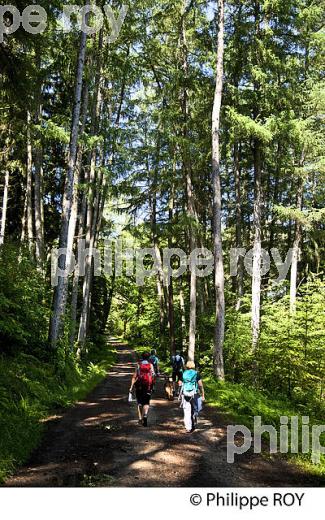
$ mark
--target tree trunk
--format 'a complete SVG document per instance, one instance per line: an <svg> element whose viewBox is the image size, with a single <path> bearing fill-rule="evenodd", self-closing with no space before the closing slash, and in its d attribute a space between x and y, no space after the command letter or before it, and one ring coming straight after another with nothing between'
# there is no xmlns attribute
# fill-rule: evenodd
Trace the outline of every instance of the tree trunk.
<svg viewBox="0 0 325 520"><path fill-rule="evenodd" d="M236 140L234 144L234 162L235 184L236 208L236 248L241 248L243 244L242 235L243 230L242 223L242 201L241 192L242 188L241 183L241 148ZM240 255L238 262L238 270L236 288L237 295L236 308L237 312L240 308L243 294L243 288L244 266L243 259Z"/></svg>
<svg viewBox="0 0 325 520"><path fill-rule="evenodd" d="M3 192L2 198L1 217L0 241L0 246L3 245L4 241L6 224L7 212L8 197L9 185L9 170L7 167L5 174Z"/></svg>
<svg viewBox="0 0 325 520"><path fill-rule="evenodd" d="M302 233L302 229L298 218L295 221L294 239L293 244L292 258L290 278L290 314L294 314L296 309L297 278L298 272L299 252ZM302 210L303 188L303 180L299 177L298 186L296 204L298 210L301 211Z"/></svg>
<svg viewBox="0 0 325 520"><path fill-rule="evenodd" d="M220 165L220 115L222 98L223 80L224 31L224 4L223 0L218 0L218 41L217 60L216 81L212 117L212 177L213 199L213 230L214 252L214 275L215 293L216 319L214 333L214 349L213 360L215 376L219 379L224 381L223 343L224 339L225 315L224 282L224 277L223 256L221 230L221 205L222 201L221 192Z"/></svg>
<svg viewBox="0 0 325 520"><path fill-rule="evenodd" d="M262 252L262 157L261 142L258 137L255 137L253 143L254 179L254 199L253 220L254 236L253 253L252 276L252 297L251 318L252 340L252 347L254 353L257 350L259 341L260 331L261 288L261 274ZM260 2L256 1L254 4L254 13L255 35L258 41L261 35ZM253 113L254 120L258 119L260 100L260 86L259 82L256 78L254 81L254 91L256 98ZM257 42L255 51L256 55L256 64L260 64L260 48Z"/></svg>
<svg viewBox="0 0 325 520"><path fill-rule="evenodd" d="M175 355L176 351L175 326L174 298L174 293L173 278L171 277L169 282L168 291L168 313L169 335L169 348L171 356ZM174 183L172 182L169 204L168 217L169 224L171 225L173 221L174 215ZM173 247L173 235L169 232L168 239L168 247L171 248Z"/></svg>
<svg viewBox="0 0 325 520"><path fill-rule="evenodd" d="M182 279L181 277L180 282L179 299L180 303L181 321L181 338L182 350L184 350L186 345L186 316L185 305L183 289L182 284Z"/></svg>
<svg viewBox="0 0 325 520"><path fill-rule="evenodd" d="M257 349L259 340L260 328L260 316L261 294L261 252L262 247L261 243L262 237L262 207L261 162L261 151L259 139L255 139L253 152L254 156L254 189L255 193L254 198L254 214L253 218L254 222L254 237L253 254L252 277L252 307L251 311L252 315L251 321L252 333L252 342L253 352Z"/></svg>
<svg viewBox="0 0 325 520"><path fill-rule="evenodd" d="M68 167L62 207L62 218L59 248L67 248L69 236L74 236L75 228L75 219L70 219L73 200L74 183L77 155L77 148L79 132L79 126L81 103L83 76L86 48L87 35L82 31L80 42L77 65L77 70L74 101L69 150ZM59 276L57 285L54 292L53 314L51 322L50 335L50 340L52 348L56 348L58 340L62 332L63 320L65 313L67 298L68 278ZM59 267L64 270L70 265L71 259L71 250L67 249L67 254L60 257L59 262Z"/></svg>
<svg viewBox="0 0 325 520"><path fill-rule="evenodd" d="M115 287L116 279L116 272L115 265L114 263L113 270L113 271L111 279L111 284L104 307L104 322L107 324L111 309Z"/></svg>
<svg viewBox="0 0 325 520"><path fill-rule="evenodd" d="M88 254L86 258L85 275L83 282L83 298L78 337L79 350L83 349L86 339L89 319L90 305L90 297L92 281L93 255L94 251L99 209L99 192L103 178L102 172L96 189L95 190L96 180L96 167L98 156L98 145L94 145L91 154L89 185L89 191L87 205L87 222L86 245L88 249ZM103 30L101 30L99 34L97 57L96 66L97 71L95 81L95 88L92 121L91 135L94 137L98 135L100 114L102 103L102 60Z"/></svg>
<svg viewBox="0 0 325 520"><path fill-rule="evenodd" d="M189 117L189 106L187 86L188 70L188 52L185 19L187 13L186 0L184 0L181 24L180 42L181 62L183 73L183 87L181 96L182 124L182 131L183 143L182 147L183 163L183 169L185 178L187 205L187 211L190 218L189 233L189 255L196 247L196 239L195 237L196 231L194 223L197 220L194 203L192 174L189 153L188 119ZM197 286L196 273L194 269L190 269L190 300L189 327L188 360L194 361L195 355L197 304Z"/></svg>
<svg viewBox="0 0 325 520"><path fill-rule="evenodd" d="M26 179L26 213L27 231L28 247L31 252L33 251L33 219L32 196L32 153L31 130L31 115L29 111L27 113L26 139L27 141L27 156Z"/></svg>
<svg viewBox="0 0 325 520"><path fill-rule="evenodd" d="M160 136L158 135L156 154L156 163L154 168L152 186L151 185L152 193L150 198L151 206L151 230L154 249L159 266L156 279L159 308L159 315L160 329L159 333L160 339L160 344L162 344L164 335L165 316L164 307L163 278L162 262L158 240L157 225L157 184L159 171L160 149ZM150 169L148 163L148 174Z"/></svg>
<svg viewBox="0 0 325 520"><path fill-rule="evenodd" d="M84 190L83 193L79 214L78 216L79 196L79 185L82 181L82 167L83 149L82 145L79 145L77 154L76 171L77 175L75 175L76 182L74 184L74 189L72 211L73 218L77 218L78 224L78 243L83 237L86 212L86 195ZM74 271L71 298L71 326L69 342L71 352L73 349L76 332L78 298L79 286L79 269L77 265ZM88 109L88 101L89 93L88 84L84 85L83 93L81 121L81 126L80 131L82 135L85 130Z"/></svg>
<svg viewBox="0 0 325 520"><path fill-rule="evenodd" d="M43 155L41 142L39 142L36 147L34 155L35 157L35 166L34 189L34 205L35 227L35 254L38 265L42 265L44 261L44 227L43 192ZM42 107L39 103L36 121L39 125L41 122Z"/></svg>

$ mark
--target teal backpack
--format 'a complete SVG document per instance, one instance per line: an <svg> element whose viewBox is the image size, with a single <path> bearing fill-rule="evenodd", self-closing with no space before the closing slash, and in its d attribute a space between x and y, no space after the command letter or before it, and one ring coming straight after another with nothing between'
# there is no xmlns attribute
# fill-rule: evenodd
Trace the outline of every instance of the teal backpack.
<svg viewBox="0 0 325 520"><path fill-rule="evenodd" d="M189 369L191 370L186 370L183 374L183 381L182 392L185 397L194 397L197 392L197 372L193 369Z"/></svg>

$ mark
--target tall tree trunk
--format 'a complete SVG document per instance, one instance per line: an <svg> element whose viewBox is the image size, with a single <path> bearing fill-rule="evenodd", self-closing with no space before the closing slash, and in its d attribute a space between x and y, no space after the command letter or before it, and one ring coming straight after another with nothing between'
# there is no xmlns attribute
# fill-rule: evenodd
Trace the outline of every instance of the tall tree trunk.
<svg viewBox="0 0 325 520"><path fill-rule="evenodd" d="M27 143L27 155L26 178L26 213L27 231L28 247L31 252L33 251L33 219L32 196L32 152L31 129L31 115L29 111L27 113L26 139Z"/></svg>
<svg viewBox="0 0 325 520"><path fill-rule="evenodd" d="M188 352L188 360L194 361L195 357L196 335L197 307L197 278L195 270L191 268L190 273L190 297L189 320ZM187 190L188 212L191 218L191 222L189 232L189 253L192 253L196 247L195 231L193 223L195 217L195 213L193 205L193 193L191 180L189 172L186 176L187 180Z"/></svg>
<svg viewBox="0 0 325 520"><path fill-rule="evenodd" d="M86 213L86 194L83 190L82 202L81 200L79 215L78 216L79 198L79 186L82 181L83 173L82 168L83 146L79 145L77 154L76 171L74 186L73 202L71 211L73 218L77 218L78 226L78 243L83 237ZM79 286L79 269L76 265L73 276L73 282L71 296L71 326L69 342L71 352L73 349L76 332L78 298ZM88 83L85 83L82 96L82 103L81 124L80 131L81 135L84 134L88 110L88 102L89 94Z"/></svg>
<svg viewBox="0 0 325 520"><path fill-rule="evenodd" d="M24 199L24 203L22 216L21 223L21 238L20 240L23 245L26 239L26 216L27 204L26 195L25 193ZM24 187L23 188L24 190Z"/></svg>
<svg viewBox="0 0 325 520"><path fill-rule="evenodd" d="M281 175L281 145L280 140L277 145L277 160L275 173L274 180L274 185L273 194L271 194L271 187L269 191L268 199L272 200L271 217L271 222L268 227L269 227L269 244L268 248L270 252L274 246L275 242L276 230L276 225L277 215L273 207L279 203L279 187ZM266 275L262 285L267 288L269 284L270 276L271 272L269 271Z"/></svg>
<svg viewBox="0 0 325 520"><path fill-rule="evenodd" d="M222 201L221 192L220 165L220 117L222 97L223 81L224 32L224 4L223 0L218 0L218 43L217 58L216 81L213 107L212 118L212 177L213 199L213 231L214 253L214 275L216 315L216 319L214 333L214 346L213 361L215 374L218 379L223 380L224 376L223 345L224 341L225 315L224 282L223 251L222 248L221 223L221 205Z"/></svg>
<svg viewBox="0 0 325 520"><path fill-rule="evenodd" d="M295 221L294 238L293 245L291 269L290 276L290 314L294 314L296 309L297 278L298 272L298 266L300 245L302 233L301 223L298 218ZM300 211L302 210L303 191L303 179L299 176L298 184L296 204L297 209Z"/></svg>
<svg viewBox="0 0 325 520"><path fill-rule="evenodd" d="M67 248L69 237L74 236L76 221L70 218L73 201L74 183L77 155L77 150L79 131L83 76L86 51L86 46L87 36L85 32L81 33L80 45L78 54L76 79L73 112L71 129L69 150L68 167L62 206L62 217L60 239L60 248ZM50 340L52 348L56 348L58 340L62 332L63 320L65 313L67 298L68 278L59 276L58 279L58 284L55 288L54 293L53 313L51 322L50 333ZM69 266L71 261L72 244L66 255L61 255L58 263L60 268L64 270Z"/></svg>
<svg viewBox="0 0 325 520"><path fill-rule="evenodd" d="M184 351L186 343L186 316L185 305L183 289L182 284L182 278L180 278L180 282L179 299L180 303L181 321L181 338L182 350Z"/></svg>
<svg viewBox="0 0 325 520"><path fill-rule="evenodd" d="M87 205L87 222L86 245L88 249L88 255L86 259L85 274L83 282L83 298L78 337L79 350L83 349L86 339L89 320L90 304L90 300L93 270L93 256L95 244L95 238L97 227L99 207L99 192L103 177L102 172L96 188L96 168L98 157L98 144L93 146L91 154L89 185L89 191ZM91 134L93 137L98 136L100 115L102 106L102 57L103 35L103 29L99 34L96 67L97 71L95 81L95 88L93 104L92 125Z"/></svg>
<svg viewBox="0 0 325 520"><path fill-rule="evenodd" d="M160 329L159 333L160 339L160 344L162 344L164 335L165 315L163 284L163 277L162 262L158 240L157 225L157 189L159 169L160 153L160 136L158 135L156 154L156 159L153 174L153 179L151 189L152 189L152 193L150 197L151 207L151 227L152 239L156 257L159 265L158 272L156 278L157 290L159 306L159 315ZM148 173L150 169L148 163Z"/></svg>
<svg viewBox="0 0 325 520"><path fill-rule="evenodd" d="M243 244L242 235L243 231L242 222L242 201L241 192L242 188L241 181L241 148L236 140L234 144L234 162L235 184L236 208L236 248L241 248ZM240 309L243 292L243 286L244 268L243 259L240 255L238 262L238 270L236 288L237 295L236 308L237 312Z"/></svg>
<svg viewBox="0 0 325 520"><path fill-rule="evenodd" d="M253 143L254 179L254 202L253 217L254 235L253 254L252 277L252 297L251 318L252 340L252 346L253 352L257 350L259 341L260 331L261 288L261 274L262 252L262 150L261 148L262 144L258 137L255 137ZM260 2L255 0L254 9L254 15L255 31L256 39L260 37L261 28L260 11ZM254 80L254 90L256 98L253 112L254 120L258 119L259 111L260 87L258 80ZM260 49L256 42L256 63L259 64L260 60Z"/></svg>
<svg viewBox="0 0 325 520"><path fill-rule="evenodd" d="M5 173L3 191L2 197L1 218L0 240L0 246L4 243L5 231L6 227L7 209L8 200L9 182L9 170L7 166Z"/></svg>
<svg viewBox="0 0 325 520"><path fill-rule="evenodd" d="M251 311L252 315L251 321L252 333L252 342L253 350L256 350L259 342L260 326L261 287L261 261L262 247L261 243L262 239L262 188L261 145L259 140L255 138L253 151L254 157L254 189L255 193L254 198L254 214L253 218L254 224L254 237L253 254L252 277L252 307Z"/></svg>
<svg viewBox="0 0 325 520"><path fill-rule="evenodd" d="M116 279L116 274L115 263L114 263L112 276L111 279L111 285L107 295L107 299L106 299L103 311L104 315L104 323L107 324L111 309L115 287Z"/></svg>
<svg viewBox="0 0 325 520"><path fill-rule="evenodd" d="M188 69L188 51L186 33L186 25L185 21L187 13L187 2L184 0L181 18L180 48L181 54L181 62L183 73L183 87L181 96L182 124L182 131L183 143L182 147L183 163L183 169L185 178L187 205L187 211L190 218L189 233L189 254L196 248L196 236L195 221L197 220L194 202L192 173L189 152L188 120L189 116L189 104L187 87ZM195 269L190 269L190 300L189 327L188 360L194 361L195 355L197 304L197 279Z"/></svg>
<svg viewBox="0 0 325 520"><path fill-rule="evenodd" d="M41 142L39 140L34 153L35 160L34 195L34 205L35 227L35 252L36 260L39 265L42 265L44 261L44 224L43 196L43 154ZM41 123L42 106L39 102L36 118L37 125Z"/></svg>
<svg viewBox="0 0 325 520"><path fill-rule="evenodd" d="M171 356L175 355L176 351L175 325L174 299L174 293L173 278L171 277L169 282L168 291L168 313L169 335L169 348ZM168 219L170 225L172 226L174 215L174 183L172 182L169 202ZM168 235L168 247L171 248L173 247L173 236L170 232ZM175 162L173 167L175 168Z"/></svg>

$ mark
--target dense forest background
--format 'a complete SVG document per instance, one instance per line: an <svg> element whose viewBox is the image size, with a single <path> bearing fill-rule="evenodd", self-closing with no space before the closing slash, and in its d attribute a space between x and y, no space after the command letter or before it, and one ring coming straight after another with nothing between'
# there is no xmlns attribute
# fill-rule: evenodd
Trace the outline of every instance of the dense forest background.
<svg viewBox="0 0 325 520"><path fill-rule="evenodd" d="M57 22L63 3L39 1L49 15L45 32L34 36L21 28L0 42L0 183L0 332L2 376L9 366L43 366L64 385L73 385L66 372L86 375L90 363L102 359L107 334L126 337L132 345L158 349L159 356L166 361L177 348L217 379L281 396L298 407L307 406L317 414L322 413L325 388L324 186L325 176L324 108L324 4L310 0L231 0L214 2L185 0L123 2L128 9L117 37L108 39L113 27L106 20L101 29L90 35L78 31L74 17L69 31L59 30ZM61 269L69 265L71 253L76 253L81 238L90 252L104 249L104 241L120 239L131 248L153 248L160 259L165 248L180 248L188 255L196 248L206 248L215 254L214 274L200 278L192 269L166 284L161 269L139 286L135 275L117 274L114 260L111 273L94 276L91 256L87 257L84 277L76 270L68 277L59 277L56 287L51 286L51 255L53 248L66 247L69 253L58 260ZM251 256L238 258L236 275L231 275L231 250L243 247ZM284 280L277 282L279 264L283 264L290 249L292 258ZM113 1L110 5L117 19L122 3ZM40 375L27 376L20 367L21 384ZM262 250L269 253L271 269L264 269L266 260ZM19 387L13 392L18 408L21 404ZM3 382L1 397L6 407L7 391ZM22 12L26 2L10 2Z"/></svg>

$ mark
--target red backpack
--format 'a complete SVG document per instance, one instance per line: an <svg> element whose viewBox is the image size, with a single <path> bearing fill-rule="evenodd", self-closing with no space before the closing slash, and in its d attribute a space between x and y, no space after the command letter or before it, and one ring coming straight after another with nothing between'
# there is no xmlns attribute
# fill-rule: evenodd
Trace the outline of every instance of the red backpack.
<svg viewBox="0 0 325 520"><path fill-rule="evenodd" d="M151 363L145 363L141 362L139 365L138 374L138 383L140 388L144 391L149 392L152 390L153 382L152 367Z"/></svg>

